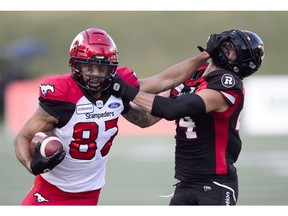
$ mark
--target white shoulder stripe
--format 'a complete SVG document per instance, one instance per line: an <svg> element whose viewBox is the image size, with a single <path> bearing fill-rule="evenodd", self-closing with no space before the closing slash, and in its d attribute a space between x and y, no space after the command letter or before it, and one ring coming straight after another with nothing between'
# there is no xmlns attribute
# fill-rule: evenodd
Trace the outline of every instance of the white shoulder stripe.
<svg viewBox="0 0 288 216"><path fill-rule="evenodd" d="M234 96L224 92L220 91L224 96L226 98L227 98L230 103L233 104L235 103L236 99Z"/></svg>

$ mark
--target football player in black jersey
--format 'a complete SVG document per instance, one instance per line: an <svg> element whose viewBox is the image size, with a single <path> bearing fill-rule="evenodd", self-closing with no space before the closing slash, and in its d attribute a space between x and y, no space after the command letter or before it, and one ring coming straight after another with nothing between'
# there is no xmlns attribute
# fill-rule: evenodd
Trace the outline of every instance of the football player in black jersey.
<svg viewBox="0 0 288 216"><path fill-rule="evenodd" d="M264 57L264 44L258 35L250 31L235 29L216 34L211 34L205 48L197 47L202 53L206 53L211 59L208 66L194 72L192 76L177 88L171 91L171 97L167 98L143 92L149 92L149 87L147 83L140 83L141 91L123 82L117 75L113 79L113 94L132 101L146 111L157 117L164 118L168 120L176 120L175 177L177 181L174 195L170 201L170 205L236 205L238 197L238 182L237 171L234 165L241 151L241 140L239 136L239 121L243 107L244 99L244 89L242 79L251 75L259 69ZM205 63L205 58L200 58L197 64ZM219 43L219 47L214 45Z"/></svg>

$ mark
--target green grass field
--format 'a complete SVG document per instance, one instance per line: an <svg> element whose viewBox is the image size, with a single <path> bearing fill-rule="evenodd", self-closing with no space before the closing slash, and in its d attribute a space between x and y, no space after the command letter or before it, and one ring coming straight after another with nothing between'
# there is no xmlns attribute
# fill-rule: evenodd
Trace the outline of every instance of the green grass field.
<svg viewBox="0 0 288 216"><path fill-rule="evenodd" d="M173 177L174 171L174 139L172 133L171 136L133 137L120 137L116 138L115 145L113 146L107 168L106 185L102 190L99 202L99 205L153 205L164 206L168 205L170 198L159 197L173 193L175 181ZM288 137L249 137L243 136L243 149L241 154L237 163L239 178L239 187L240 191L238 205L288 205L288 190L287 186L288 178L288 148L287 143ZM18 205L33 184L33 178L17 160L14 153L13 142L13 137L6 135L9 134L0 128L1 145L0 158L0 167L1 171L0 180L0 205Z"/></svg>

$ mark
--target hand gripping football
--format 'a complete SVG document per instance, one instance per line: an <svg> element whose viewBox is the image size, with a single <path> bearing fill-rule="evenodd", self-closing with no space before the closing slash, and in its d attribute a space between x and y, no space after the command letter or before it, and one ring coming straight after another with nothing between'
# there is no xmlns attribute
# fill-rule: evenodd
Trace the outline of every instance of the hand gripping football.
<svg viewBox="0 0 288 216"><path fill-rule="evenodd" d="M34 152L37 144L39 142L41 143L40 152L43 157L49 157L55 154L58 149L63 149L63 143L59 137L51 133L45 132L39 132L35 134L30 143L29 149L30 147L30 153L32 156L33 157L34 156Z"/></svg>

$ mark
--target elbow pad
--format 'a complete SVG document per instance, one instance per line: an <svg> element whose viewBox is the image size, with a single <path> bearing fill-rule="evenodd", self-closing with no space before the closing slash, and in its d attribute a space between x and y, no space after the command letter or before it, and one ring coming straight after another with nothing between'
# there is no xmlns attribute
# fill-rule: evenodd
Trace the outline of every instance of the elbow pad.
<svg viewBox="0 0 288 216"><path fill-rule="evenodd" d="M151 113L153 115L157 117L165 118L167 120L175 120L180 118L189 116L193 116L206 113L206 109L205 104L203 100L199 95L195 94L184 94L174 99L162 97L160 96L156 96L153 102Z"/></svg>

